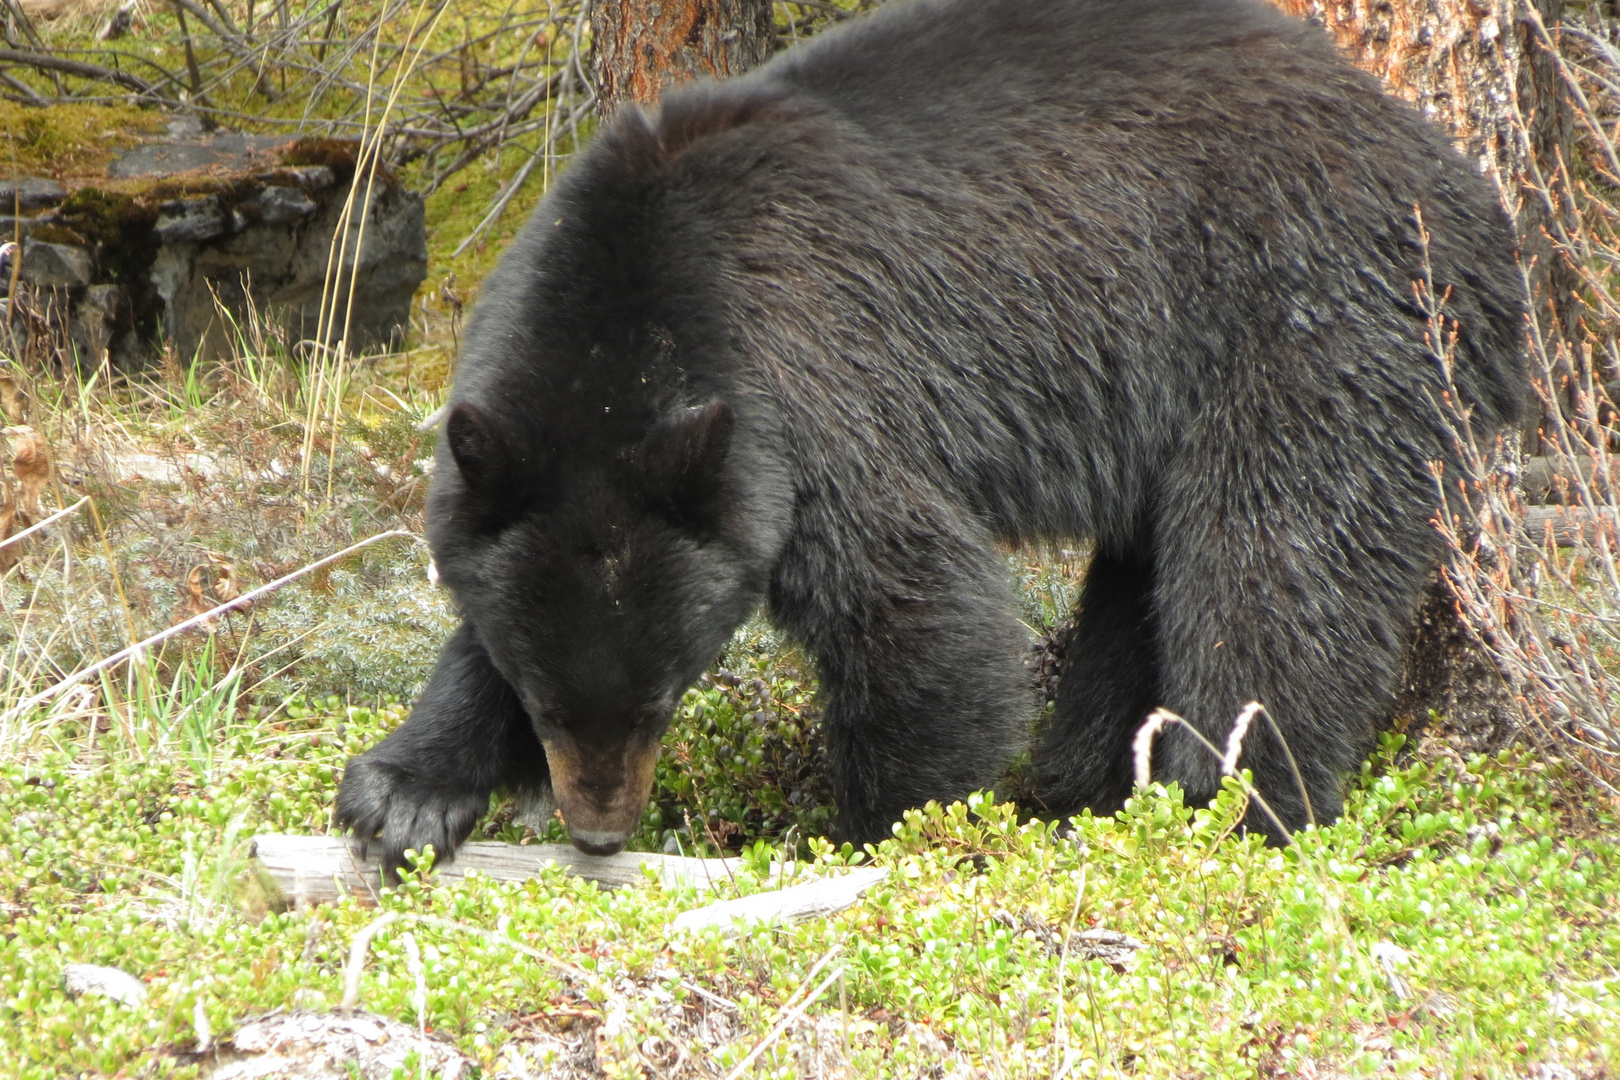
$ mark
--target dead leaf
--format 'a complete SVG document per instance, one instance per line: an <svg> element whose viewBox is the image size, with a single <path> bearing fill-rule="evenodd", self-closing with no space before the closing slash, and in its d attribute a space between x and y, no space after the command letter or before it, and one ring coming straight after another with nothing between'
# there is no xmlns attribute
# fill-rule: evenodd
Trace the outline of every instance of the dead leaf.
<svg viewBox="0 0 1620 1080"><path fill-rule="evenodd" d="M21 425L26 417L26 399L17 379L9 365L0 366L0 410L8 424Z"/></svg>
<svg viewBox="0 0 1620 1080"><path fill-rule="evenodd" d="M200 616L211 610L215 605L209 602L205 595L204 589L209 577L209 567L205 564L198 564L192 568L188 574L184 588L187 595L186 606L191 616Z"/></svg>
<svg viewBox="0 0 1620 1080"><path fill-rule="evenodd" d="M217 564L217 576L212 587L213 594L219 602L226 603L235 600L241 595L240 584L233 567L227 563Z"/></svg>
<svg viewBox="0 0 1620 1080"><path fill-rule="evenodd" d="M1093 928L1074 935L1078 955L1100 960L1118 972L1123 973L1134 967L1137 959L1136 953L1148 947L1146 943L1130 935L1104 928Z"/></svg>
<svg viewBox="0 0 1620 1080"><path fill-rule="evenodd" d="M0 502L0 574L6 573L21 559L23 543L9 544L4 542L13 534L16 517L16 504L8 499ZM4 485L0 485L0 493L4 493Z"/></svg>
<svg viewBox="0 0 1620 1080"><path fill-rule="evenodd" d="M55 475L49 445L41 434L31 427L20 425L0 429L0 435L4 435L10 450L11 468L20 488L17 499L19 516L30 519L44 516L39 497Z"/></svg>

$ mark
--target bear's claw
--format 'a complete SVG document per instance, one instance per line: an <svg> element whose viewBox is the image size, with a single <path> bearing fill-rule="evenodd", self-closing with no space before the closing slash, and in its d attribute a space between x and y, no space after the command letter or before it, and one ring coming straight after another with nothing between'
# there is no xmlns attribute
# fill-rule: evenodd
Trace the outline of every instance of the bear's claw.
<svg viewBox="0 0 1620 1080"><path fill-rule="evenodd" d="M376 853L392 881L407 864L405 850L421 852L431 843L439 861L450 861L488 805L487 793L442 787L410 774L405 768L361 756L349 762L336 801L336 823L353 831L363 857Z"/></svg>

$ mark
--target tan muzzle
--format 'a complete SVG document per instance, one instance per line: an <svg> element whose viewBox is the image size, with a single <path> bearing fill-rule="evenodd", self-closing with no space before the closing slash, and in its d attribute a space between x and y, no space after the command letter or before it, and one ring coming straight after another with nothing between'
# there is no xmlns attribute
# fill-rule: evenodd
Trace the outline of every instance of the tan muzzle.
<svg viewBox="0 0 1620 1080"><path fill-rule="evenodd" d="M649 799L660 743L644 743L633 738L620 745L598 748L570 739L543 740L555 797L575 847L586 854L609 855L620 851L636 827Z"/></svg>

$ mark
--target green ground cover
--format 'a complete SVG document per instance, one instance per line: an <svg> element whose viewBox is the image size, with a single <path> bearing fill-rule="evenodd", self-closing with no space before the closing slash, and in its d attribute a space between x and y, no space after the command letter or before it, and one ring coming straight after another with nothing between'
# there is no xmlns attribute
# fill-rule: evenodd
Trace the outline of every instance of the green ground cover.
<svg viewBox="0 0 1620 1080"><path fill-rule="evenodd" d="M486 1076L542 1075L585 1044L595 1068L612 1075L720 1075L759 1042L816 961L835 947L843 975L751 1067L756 1076L893 1076L1612 1075L1620 1061L1620 856L1609 817L1561 804L1546 769L1519 756L1467 761L1441 754L1361 778L1343 821L1278 852L1231 835L1243 798L1234 785L1212 809L1188 810L1160 789L1141 794L1118 819L1083 817L1063 826L1028 821L988 799L916 811L878 849L857 853L812 840L799 846L825 871L859 860L890 867L891 876L848 912L787 928L756 927L739 937L672 932L673 916L710 898L654 884L609 892L554 871L526 884L412 878L381 902L402 918L377 933L361 986L364 1008L417 1023L406 934L425 956L425 1026L471 1055ZM401 706L360 707L303 701L257 721L222 708L146 732L143 753L126 732L65 725L0 772L0 1052L18 1077L186 1075L207 1063L194 1055L202 1029L217 1039L256 1013L337 1006L351 938L379 914L351 900L310 910L279 911L247 861L256 832L324 833L342 763L404 718ZM63 966L74 961L119 967L145 980L150 993L139 1007L64 991ZM690 745L729 727L713 719L750 693L723 680L689 693L671 743ZM765 741L736 741L736 771L707 756L709 800L750 803L748 756ZM773 846L758 842L721 896L774 887ZM1106 956L1080 935L1099 928L1132 936L1142 948ZM659 798L675 806L699 771L661 773ZM679 1047L690 1072L664 1073L650 1047ZM704 1022L723 1000L725 1025Z"/></svg>

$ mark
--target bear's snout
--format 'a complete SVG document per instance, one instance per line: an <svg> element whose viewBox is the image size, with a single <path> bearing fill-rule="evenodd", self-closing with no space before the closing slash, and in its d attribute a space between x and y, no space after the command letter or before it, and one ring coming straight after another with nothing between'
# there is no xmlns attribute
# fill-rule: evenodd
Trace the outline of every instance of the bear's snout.
<svg viewBox="0 0 1620 1080"><path fill-rule="evenodd" d="M612 833L574 828L570 825L570 839L576 849L588 855L605 856L616 854L623 849L628 833Z"/></svg>
<svg viewBox="0 0 1620 1080"><path fill-rule="evenodd" d="M632 739L615 746L596 747L565 737L543 741L554 793L574 847L586 854L604 856L619 852L637 825L650 795L659 744Z"/></svg>

